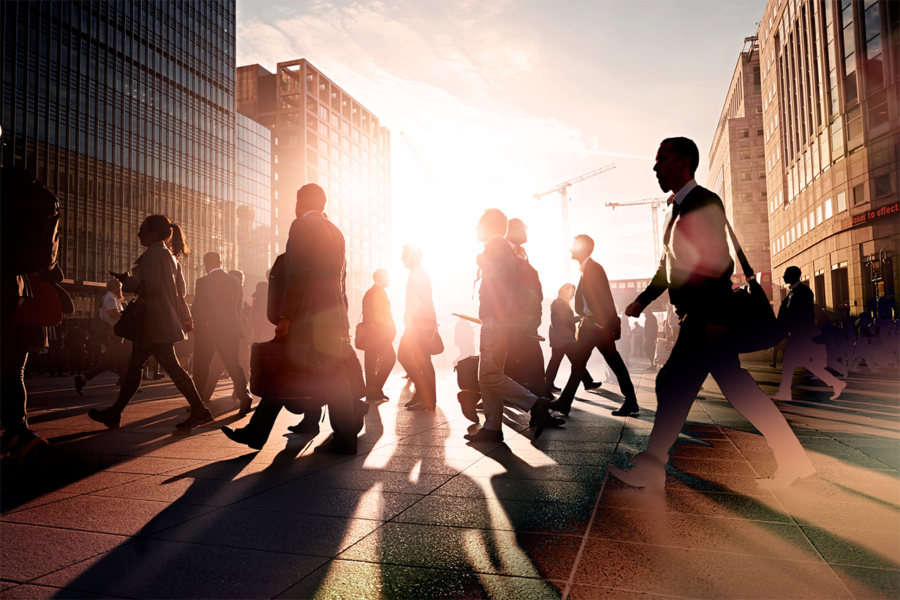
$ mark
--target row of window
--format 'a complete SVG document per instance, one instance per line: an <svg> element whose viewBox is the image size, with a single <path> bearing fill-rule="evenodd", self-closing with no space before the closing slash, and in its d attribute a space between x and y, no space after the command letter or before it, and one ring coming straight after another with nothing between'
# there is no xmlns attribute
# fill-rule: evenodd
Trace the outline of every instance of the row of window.
<svg viewBox="0 0 900 600"><path fill-rule="evenodd" d="M836 214L846 211L848 207L845 192L839 192L834 199L834 205L829 197L823 204L818 206L808 214L804 216L779 238L775 240L774 252L779 253L814 229L830 219Z"/></svg>

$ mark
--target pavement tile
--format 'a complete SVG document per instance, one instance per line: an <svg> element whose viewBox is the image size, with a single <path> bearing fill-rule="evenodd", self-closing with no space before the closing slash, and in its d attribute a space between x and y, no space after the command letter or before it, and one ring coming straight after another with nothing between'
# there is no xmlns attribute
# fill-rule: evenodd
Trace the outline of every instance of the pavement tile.
<svg viewBox="0 0 900 600"><path fill-rule="evenodd" d="M482 529L495 529L571 535L583 534L586 529L593 509L593 505L538 502L527 502L489 498L484 499L443 496L427 496L394 519L397 522L413 523Z"/></svg>
<svg viewBox="0 0 900 600"><path fill-rule="evenodd" d="M627 487L623 484L614 485L611 480L600 498L600 505L616 508L679 513L770 522L792 523L791 517L774 496L749 496L736 494L687 490L682 490L668 486L664 492L656 492Z"/></svg>
<svg viewBox="0 0 900 600"><path fill-rule="evenodd" d="M152 538L220 546L315 556L333 557L381 525L378 521L363 519L344 518L288 513L276 513L226 508L201 516L156 534Z"/></svg>
<svg viewBox="0 0 900 600"><path fill-rule="evenodd" d="M186 476L169 477L164 476L150 476L135 482L99 491L93 495L163 502L177 502L220 507L225 506L280 485L279 481L269 481L258 476L250 476L237 481L227 481L193 478Z"/></svg>
<svg viewBox="0 0 900 600"><path fill-rule="evenodd" d="M375 455L366 454L344 462L334 465L334 469L350 469L406 473L410 473L415 470L421 473L442 474L454 475L469 468L480 459L476 458L462 459L436 458L418 458L410 456L391 456L383 454Z"/></svg>
<svg viewBox="0 0 900 600"><path fill-rule="evenodd" d="M133 541L102 555L61 570L40 579L34 583L63 587L95 594L108 594L130 598L271 598L320 566L325 561L320 558L254 550L193 544L145 538Z"/></svg>
<svg viewBox="0 0 900 600"><path fill-rule="evenodd" d="M567 597L572 600L649 600L667 598L677 598L674 596L666 596L654 594L649 594L630 590L582 585L573 585Z"/></svg>
<svg viewBox="0 0 900 600"><path fill-rule="evenodd" d="M558 536L450 527L441 527L402 523L388 523L341 554L338 558L407 566L413 566L549 579L568 579L582 538L574 536Z"/></svg>
<svg viewBox="0 0 900 600"><path fill-rule="evenodd" d="M146 475L127 473L123 473L102 471L87 476L57 489L58 493L85 494L94 493L99 491L124 485L144 478Z"/></svg>
<svg viewBox="0 0 900 600"><path fill-rule="evenodd" d="M823 557L827 563L890 570L900 570L900 531L893 530L877 531L868 531L852 529L825 528L802 526L802 530Z"/></svg>
<svg viewBox="0 0 900 600"><path fill-rule="evenodd" d="M253 510L367 519L388 521L423 497L417 494L400 494L380 491L377 487L369 490L323 489L312 487L300 482L267 491L235 504L235 508Z"/></svg>
<svg viewBox="0 0 900 600"><path fill-rule="evenodd" d="M330 488L367 490L380 484L384 491L389 492L419 494L428 494L453 477L448 474L438 474L420 473L412 482L410 474L393 472L374 472L346 469L328 469L308 476L303 479L303 484L315 488Z"/></svg>
<svg viewBox="0 0 900 600"><path fill-rule="evenodd" d="M110 596L94 592L86 592L75 590L29 584L23 584L11 589L6 590L0 593L0 600L45 600L58 599L85 600L115 598L115 596Z"/></svg>
<svg viewBox="0 0 900 600"><path fill-rule="evenodd" d="M464 471L465 475L475 477L505 478L527 480L578 481L594 481L601 480L605 477L606 471L605 467L601 467L577 465L560 465L550 464L542 466L533 466L521 459L509 457L501 463L493 460L481 461L475 464ZM490 458L494 457L493 453Z"/></svg>
<svg viewBox="0 0 900 600"><path fill-rule="evenodd" d="M686 514L658 511L649 507L639 510L626 510L604 507L598 511L589 533L590 537L626 542L737 553L790 560L821 561L819 554L798 526L788 523L775 523L734 518L712 517L705 515Z"/></svg>
<svg viewBox="0 0 900 600"><path fill-rule="evenodd" d="M810 497L804 490L787 490L775 492L779 501L785 509L798 524L842 529L855 529L873 531L900 531L900 512L898 508L873 501L858 503L837 502L817 497Z"/></svg>
<svg viewBox="0 0 900 600"><path fill-rule="evenodd" d="M879 599L890 600L895 600L900 597L900 571L884 570L852 566L834 565L832 569L855 597L859 599L875 600Z"/></svg>
<svg viewBox="0 0 900 600"><path fill-rule="evenodd" d="M76 494L66 493L49 492L29 498L30 494L4 494L2 498L2 516L4 521L6 516L22 510L26 510L76 496Z"/></svg>
<svg viewBox="0 0 900 600"><path fill-rule="evenodd" d="M4 517L4 521L49 527L54 527L130 536L137 535L148 535L214 510L210 507L176 503L172 504L137 500L88 496L77 496L60 502L14 513Z"/></svg>
<svg viewBox="0 0 900 600"><path fill-rule="evenodd" d="M415 598L421 600L444 598L465 598L470 599L495 598L507 598L511 600L532 600L536 598L561 598L561 586L539 579L480 574L462 571L430 569L341 560L333 560L277 597L280 598L301 598L334 599L357 598Z"/></svg>
<svg viewBox="0 0 900 600"><path fill-rule="evenodd" d="M484 478L470 477L465 473L452 479L434 491L433 495L444 496L454 496L474 498L498 498L504 500L514 500L538 502L559 502L581 504L594 504L603 485L602 481L561 481L545 480L535 481L523 479L499 478Z"/></svg>
<svg viewBox="0 0 900 600"><path fill-rule="evenodd" d="M104 470L111 472L156 475L180 469L184 469L202 464L203 461L192 459L176 459L149 457L139 457L130 458L122 457L110 458L110 464Z"/></svg>
<svg viewBox="0 0 900 600"><path fill-rule="evenodd" d="M2 540L2 558L0 558L0 570L4 579L19 582L28 582L41 576L110 550L126 542L127 538L120 536L34 526L3 522L0 526L0 540Z"/></svg>
<svg viewBox="0 0 900 600"><path fill-rule="evenodd" d="M829 566L821 562L790 561L739 554L713 552L696 549L673 548L647 544L636 544L590 539L586 546L575 575L575 583L693 598L708 598L717 600L750 598L758 599L808 598L818 600L851 597Z"/></svg>

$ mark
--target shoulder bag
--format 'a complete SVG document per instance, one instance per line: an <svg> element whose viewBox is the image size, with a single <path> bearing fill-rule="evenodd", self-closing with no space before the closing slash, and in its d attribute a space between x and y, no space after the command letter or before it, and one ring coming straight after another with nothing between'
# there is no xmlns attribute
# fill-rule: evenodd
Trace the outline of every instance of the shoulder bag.
<svg viewBox="0 0 900 600"><path fill-rule="evenodd" d="M368 349L371 345L371 334L374 323L364 323L362 313L355 329L354 344L357 349L364 351Z"/></svg>
<svg viewBox="0 0 900 600"><path fill-rule="evenodd" d="M320 373L319 363L311 344L300 344L277 340L253 343L251 347L250 370L250 389L252 394L265 398L290 399L300 399L315 395L316 391L315 385Z"/></svg>
<svg viewBox="0 0 900 600"><path fill-rule="evenodd" d="M145 299L140 295L143 288L143 282L138 289L137 296L125 306L120 318L115 324L113 328L115 335L122 338L133 342L139 340L143 337L144 333L147 310Z"/></svg>
<svg viewBox="0 0 900 600"><path fill-rule="evenodd" d="M734 289L730 311L730 318L725 327L725 343L739 353L747 353L769 349L778 343L781 338L777 325L774 311L762 287L759 283L730 224L726 219L726 226L735 251L747 282L745 286Z"/></svg>

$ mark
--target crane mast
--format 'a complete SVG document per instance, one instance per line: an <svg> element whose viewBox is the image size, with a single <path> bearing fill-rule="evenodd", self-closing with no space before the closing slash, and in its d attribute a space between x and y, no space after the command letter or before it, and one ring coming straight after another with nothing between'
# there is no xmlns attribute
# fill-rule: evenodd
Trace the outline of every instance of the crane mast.
<svg viewBox="0 0 900 600"><path fill-rule="evenodd" d="M563 233L563 253L565 280L568 283L571 279L571 262L566 255L568 248L566 247L569 243L569 219L568 196L567 191L570 186L595 176L614 169L616 165L612 163L557 185L547 191L542 193L534 194L533 198L537 199L555 192L560 194Z"/></svg>

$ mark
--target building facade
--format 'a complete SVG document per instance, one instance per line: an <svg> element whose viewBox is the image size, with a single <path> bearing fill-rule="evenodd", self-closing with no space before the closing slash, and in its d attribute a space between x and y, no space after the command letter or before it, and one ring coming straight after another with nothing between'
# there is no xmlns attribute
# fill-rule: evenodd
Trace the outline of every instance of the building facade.
<svg viewBox="0 0 900 600"><path fill-rule="evenodd" d="M707 186L723 200L728 218L747 258L759 281L767 291L771 291L771 261L767 194L759 45L756 37L745 38L728 91L709 154L710 169ZM733 251L736 267L735 281L740 282L744 277Z"/></svg>
<svg viewBox="0 0 900 600"><path fill-rule="evenodd" d="M233 267L243 271L245 278L244 287L245 297L254 291L258 282L267 280L266 274L274 260L274 229L272 223L272 131L242 114L236 114L236 138L235 159L236 243Z"/></svg>
<svg viewBox="0 0 900 600"><path fill-rule="evenodd" d="M307 61L303 59L278 63L274 74L256 64L239 67L237 71L237 111L271 129L273 162L273 224L275 228L275 253L283 252L295 211L296 191L305 183L317 183L324 188L328 197L327 214L346 236L348 266L347 285L352 314L358 312L364 292L371 284L371 272L387 263L391 237L391 132L381 125L376 116Z"/></svg>
<svg viewBox="0 0 900 600"><path fill-rule="evenodd" d="M900 236L900 214L897 203L900 168L900 2L881 0L769 0L759 28L763 98L763 117L773 272L779 278L788 265L800 267L820 306L840 317L853 317L865 311L890 314L898 307L898 240Z"/></svg>
<svg viewBox="0 0 900 600"><path fill-rule="evenodd" d="M61 263L67 278L65 284L76 301L77 317L92 316L98 292L109 278L107 270L126 271L142 251L136 235L141 222L148 214L163 213L183 227L194 254L181 260L189 292L200 273L203 252L218 250L229 264L235 256L234 175L235 0L199 0L190 2L0 2L2 84L0 111L3 133L2 164L24 167L56 194L61 204Z"/></svg>

